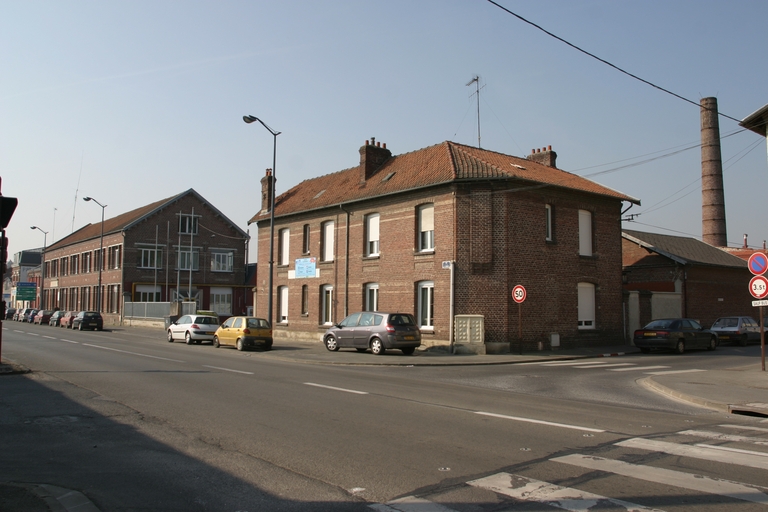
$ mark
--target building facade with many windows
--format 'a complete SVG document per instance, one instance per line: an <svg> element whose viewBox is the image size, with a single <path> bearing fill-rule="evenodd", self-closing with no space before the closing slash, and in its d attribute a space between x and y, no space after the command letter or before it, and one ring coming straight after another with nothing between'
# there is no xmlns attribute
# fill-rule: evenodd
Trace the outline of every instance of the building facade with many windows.
<svg viewBox="0 0 768 512"><path fill-rule="evenodd" d="M198 309L217 311L221 317L244 313L253 302L252 287L246 283L248 235L194 190L190 189L182 193L105 220L102 234L102 223L90 224L49 246L45 253L45 283L44 290L46 307L67 310L101 310L107 324L117 324L121 318L123 301L154 302L196 301ZM98 287L101 272L101 294Z"/></svg>
<svg viewBox="0 0 768 512"><path fill-rule="evenodd" d="M458 339L452 322L457 315L480 315L484 319L484 343L516 349L521 342L528 349L558 338L563 347L614 342L622 335L621 231L620 218L623 202L639 204L638 200L554 167L556 155L551 149L540 150L525 159L449 142L396 156L379 143L365 141L357 167L305 181L275 199L275 261L274 274L275 336L320 338L327 327L361 309L413 313L423 333L424 345L450 345ZM270 199L274 178L269 170L262 180L262 209L249 221L258 225L259 261L269 261ZM267 297L269 276L263 265L257 281L257 295ZM511 299L511 290L518 284L525 286L528 298L520 306ZM258 299L257 315L267 317L267 300Z"/></svg>

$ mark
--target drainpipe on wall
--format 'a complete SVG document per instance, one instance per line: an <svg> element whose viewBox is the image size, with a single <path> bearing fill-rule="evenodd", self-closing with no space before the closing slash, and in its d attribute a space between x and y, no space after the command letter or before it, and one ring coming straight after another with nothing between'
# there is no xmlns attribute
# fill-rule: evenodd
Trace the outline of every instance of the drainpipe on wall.
<svg viewBox="0 0 768 512"><path fill-rule="evenodd" d="M346 233L345 240L345 293L344 310L342 318L346 318L348 315L348 301L349 293L348 295L349 279L349 258L350 222L351 213L344 209L343 205L339 205L341 210L345 212L346 215L345 228Z"/></svg>

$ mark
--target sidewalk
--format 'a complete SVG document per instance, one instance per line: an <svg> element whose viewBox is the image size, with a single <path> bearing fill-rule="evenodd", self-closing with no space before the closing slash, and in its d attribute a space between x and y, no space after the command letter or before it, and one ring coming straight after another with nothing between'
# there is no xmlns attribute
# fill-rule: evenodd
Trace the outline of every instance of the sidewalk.
<svg viewBox="0 0 768 512"><path fill-rule="evenodd" d="M332 352L327 351L321 342L306 342L277 339L272 351L256 352L261 360L279 360L305 364L326 365L379 366L434 366L501 365L623 356L638 354L639 350L629 345L509 354L480 355L470 354L451 354L446 350L418 350L411 356L403 356L399 350L391 350L379 356L348 349ZM640 384L657 393L692 404L727 413L768 416L768 372L761 371L760 359L752 365L723 370L698 371L652 375L639 380ZM98 512L97 508L81 493L48 485L9 483L0 482L0 510L12 510L22 512ZM129 333L134 337L164 340L163 329L140 327L121 327L110 330L116 333ZM0 380L8 375L25 373L31 371L13 361L3 360L0 364Z"/></svg>

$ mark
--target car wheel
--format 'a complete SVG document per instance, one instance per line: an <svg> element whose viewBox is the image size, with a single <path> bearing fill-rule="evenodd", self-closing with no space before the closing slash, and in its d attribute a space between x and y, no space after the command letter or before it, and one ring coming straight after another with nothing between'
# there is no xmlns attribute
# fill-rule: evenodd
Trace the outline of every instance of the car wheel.
<svg viewBox="0 0 768 512"><path fill-rule="evenodd" d="M708 350L713 351L717 348L717 338L714 336L713 335L710 339L709 345L707 346Z"/></svg>
<svg viewBox="0 0 768 512"><path fill-rule="evenodd" d="M218 348L220 347L220 343L218 337L216 336L214 336L213 341L212 343L214 348Z"/></svg>
<svg viewBox="0 0 768 512"><path fill-rule="evenodd" d="M186 344L191 345L193 342L191 335L188 331L185 335L185 340Z"/></svg>
<svg viewBox="0 0 768 512"><path fill-rule="evenodd" d="M675 348L675 352L678 354L683 354L685 351L685 344L683 340L678 340L677 344Z"/></svg>
<svg viewBox="0 0 768 512"><path fill-rule="evenodd" d="M236 347L238 351L242 351L245 350L245 346L242 339L240 337L236 342Z"/></svg>
<svg viewBox="0 0 768 512"><path fill-rule="evenodd" d="M371 352L375 355L380 355L384 354L385 350L386 350L382 342L379 338L373 338L370 344Z"/></svg>
<svg viewBox="0 0 768 512"><path fill-rule="evenodd" d="M402 348L401 350L404 355L411 355L414 353L415 349L414 347L409 347L405 348Z"/></svg>
<svg viewBox="0 0 768 512"><path fill-rule="evenodd" d="M337 340L333 335L330 335L325 338L324 342L326 347L328 351L338 351L339 349L338 341Z"/></svg>
<svg viewBox="0 0 768 512"><path fill-rule="evenodd" d="M171 330L169 329L167 332L167 341L172 343L174 340L173 335Z"/></svg>
<svg viewBox="0 0 768 512"><path fill-rule="evenodd" d="M739 341L739 345L742 346L742 347L747 346L748 340L748 336L747 334L743 334Z"/></svg>
<svg viewBox="0 0 768 512"><path fill-rule="evenodd" d="M640 348L640 350L642 353L646 354L651 352L651 349L647 347L644 347Z"/></svg>

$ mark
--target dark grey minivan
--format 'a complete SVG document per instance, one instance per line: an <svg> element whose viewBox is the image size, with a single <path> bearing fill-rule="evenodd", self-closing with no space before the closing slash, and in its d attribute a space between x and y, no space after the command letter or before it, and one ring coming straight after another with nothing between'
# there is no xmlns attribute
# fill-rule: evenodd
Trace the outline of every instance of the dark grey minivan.
<svg viewBox="0 0 768 512"><path fill-rule="evenodd" d="M411 355L421 344L421 333L412 314L405 313L365 312L360 312L350 315L338 324L328 329L324 335L323 340L326 347L329 351L336 351L340 348L354 348L361 352L370 349L373 354L381 355L388 349L400 349L404 355Z"/></svg>

